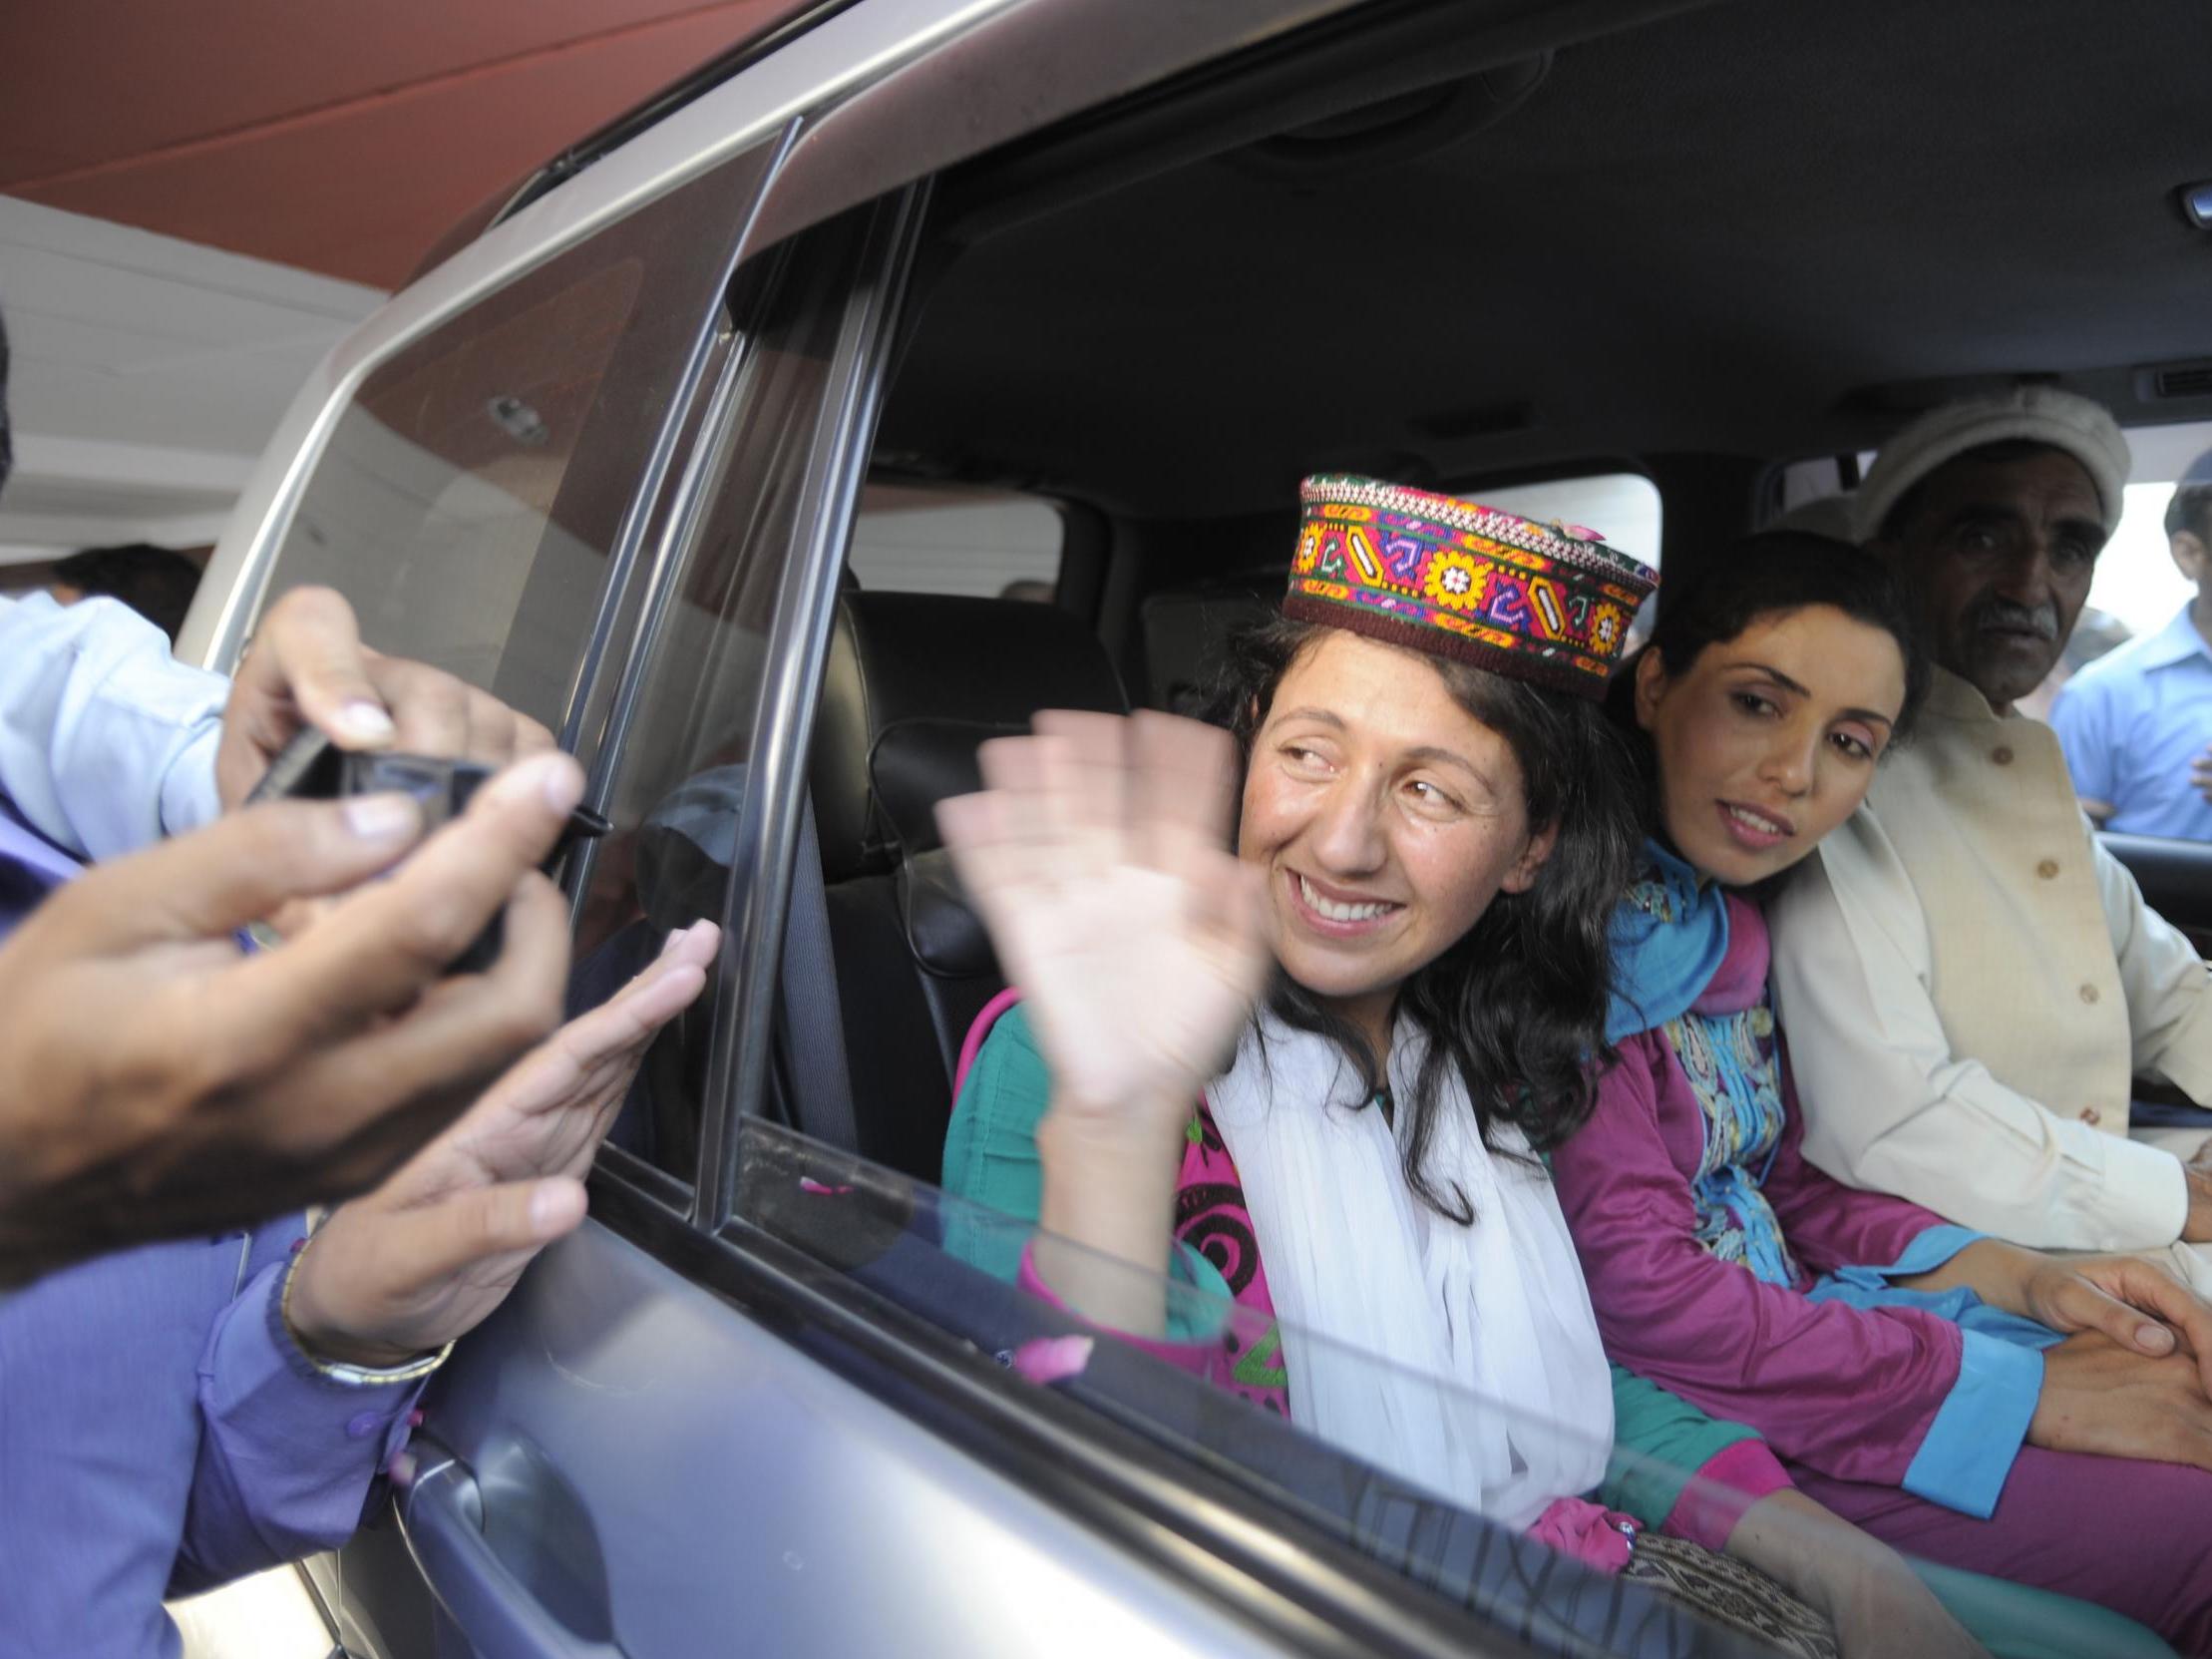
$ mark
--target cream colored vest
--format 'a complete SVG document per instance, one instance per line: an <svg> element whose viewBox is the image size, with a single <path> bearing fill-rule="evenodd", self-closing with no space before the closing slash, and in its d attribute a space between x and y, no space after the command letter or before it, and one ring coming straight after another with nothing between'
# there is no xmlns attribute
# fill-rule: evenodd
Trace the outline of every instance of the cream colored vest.
<svg viewBox="0 0 2212 1659"><path fill-rule="evenodd" d="M1981 1060L2002 1083L2057 1112L2121 1135L2127 1131L2132 1069L2129 1013L2090 855L2090 840L2057 739L2048 726L2016 713L2000 720L1972 684L1941 669L1913 739L1885 761L1869 796L1870 806L1913 879L1930 934L1933 999L1954 1052Z"/></svg>

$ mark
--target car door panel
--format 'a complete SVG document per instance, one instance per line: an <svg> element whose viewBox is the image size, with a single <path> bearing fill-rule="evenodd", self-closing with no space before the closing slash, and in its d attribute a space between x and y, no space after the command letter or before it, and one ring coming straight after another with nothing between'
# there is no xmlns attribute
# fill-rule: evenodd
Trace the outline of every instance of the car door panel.
<svg viewBox="0 0 2212 1659"><path fill-rule="evenodd" d="M593 1224L549 1252L474 1345L477 1356L433 1393L399 1524L437 1601L437 1653L503 1659L893 1653L1029 1656L1079 1630L1095 1651L1240 1655L1280 1651L1258 1634L850 1384L609 1230Z"/></svg>

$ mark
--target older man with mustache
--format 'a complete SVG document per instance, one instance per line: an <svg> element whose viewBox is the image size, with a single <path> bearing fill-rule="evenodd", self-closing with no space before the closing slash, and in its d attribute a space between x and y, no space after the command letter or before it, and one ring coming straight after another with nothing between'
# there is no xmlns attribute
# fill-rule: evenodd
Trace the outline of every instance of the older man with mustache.
<svg viewBox="0 0 2212 1659"><path fill-rule="evenodd" d="M1950 403L1913 422L1883 449L1850 505L1854 535L1890 560L1909 596L1937 673L1916 741L1887 760L1864 809L1827 840L1771 906L1774 977L1806 1120L1806 1154L1841 1180L1907 1197L1980 1231L2035 1247L2157 1252L2201 1292L2211 1287L2212 1157L2203 1130L2130 1129L2132 1078L2152 1075L2212 1103L2212 976L2187 939L2145 906L2134 879L2090 835L2054 733L2014 708L2054 664L2086 598L2098 555L2119 519L2129 459L2125 440L2104 408L2050 388Z"/></svg>

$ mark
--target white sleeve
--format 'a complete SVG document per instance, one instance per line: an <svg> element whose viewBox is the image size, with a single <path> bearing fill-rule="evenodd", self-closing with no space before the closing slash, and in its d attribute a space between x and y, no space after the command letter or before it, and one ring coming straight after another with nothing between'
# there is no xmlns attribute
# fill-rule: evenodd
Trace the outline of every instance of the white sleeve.
<svg viewBox="0 0 2212 1659"><path fill-rule="evenodd" d="M2212 974L2189 939L2146 905L2132 873L2091 836L2092 863L2127 1002L2132 1043L2132 1062L2135 1072L2168 1080L2200 1103L2212 1103Z"/></svg>
<svg viewBox="0 0 2212 1659"><path fill-rule="evenodd" d="M1979 1060L1953 1053L1929 988L1931 961L1924 913L1894 849L1871 814L1862 809L1808 858L1772 905L1773 983L1805 1126L1804 1152L1815 1164L1849 1184L1903 1196L1965 1226L2030 1247L2135 1251L2173 1243L2187 1218L2187 1187L2173 1155L2060 1116L1999 1081Z"/></svg>
<svg viewBox="0 0 2212 1659"><path fill-rule="evenodd" d="M124 854L211 821L219 811L213 768L228 680L175 661L161 630L118 602L101 598L65 608L43 595L0 602L0 790L39 833L77 856L98 859Z"/></svg>

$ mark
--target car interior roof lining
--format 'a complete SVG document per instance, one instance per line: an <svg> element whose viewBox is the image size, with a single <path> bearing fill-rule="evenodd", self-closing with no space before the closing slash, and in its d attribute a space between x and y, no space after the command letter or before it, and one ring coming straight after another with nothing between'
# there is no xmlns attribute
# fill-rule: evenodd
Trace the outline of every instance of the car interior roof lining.
<svg viewBox="0 0 2212 1659"><path fill-rule="evenodd" d="M2200 67L2212 53L2212 10L2149 0L2086 9L2056 0L1969 0L1776 7L1726 0L1560 46L1541 84L1502 117L1417 156L1289 174L1241 165L1235 151L1166 170L1140 155L1132 183L1088 193L1057 213L980 218L990 162L945 182L962 246L928 297L886 414L878 456L888 471L1000 482L1092 502L1119 516L1186 518L1243 512L1286 501L1302 471L1341 466L1442 482L1528 472L1576 456L1686 454L1764 458L1869 447L1914 409L1958 388L2043 377L2105 399L2128 424L2206 417L2212 398L2141 399L2137 365L2212 354L2212 320L2201 301L2212 244L2174 208L2174 187L2206 172Z"/></svg>

